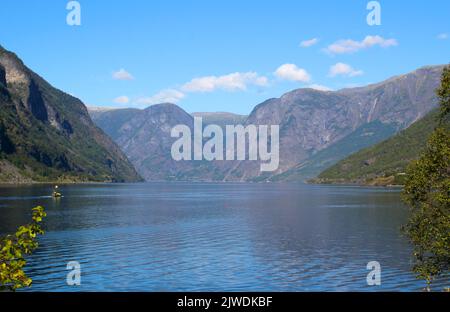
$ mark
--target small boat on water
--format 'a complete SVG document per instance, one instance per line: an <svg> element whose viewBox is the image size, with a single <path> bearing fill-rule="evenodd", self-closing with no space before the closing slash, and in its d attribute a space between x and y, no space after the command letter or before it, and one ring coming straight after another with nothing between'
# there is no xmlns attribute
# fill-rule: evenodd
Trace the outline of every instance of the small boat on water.
<svg viewBox="0 0 450 312"><path fill-rule="evenodd" d="M58 191L58 187L57 184L54 188L54 190L52 196L54 198L61 198L62 196L63 195L59 192Z"/></svg>

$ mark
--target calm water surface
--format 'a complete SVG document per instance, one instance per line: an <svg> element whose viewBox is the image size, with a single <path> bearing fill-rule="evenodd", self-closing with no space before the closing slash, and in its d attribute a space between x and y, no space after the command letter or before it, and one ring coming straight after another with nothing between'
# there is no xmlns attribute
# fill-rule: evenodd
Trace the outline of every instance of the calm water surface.
<svg viewBox="0 0 450 312"><path fill-rule="evenodd" d="M407 218L407 209L401 204L399 190L337 186L317 186L297 184L214 184L192 183L146 183L148 184L80 185L60 187L65 197L57 201L48 196L52 190L50 186L0 187L0 233L13 232L18 225L30 222L30 208L38 204L46 206L48 214L45 225L48 232L40 240L40 248L30 257L27 272L33 279L32 291L364 291L419 291L425 286L410 273L410 248L398 230ZM66 266L69 261L79 261L82 267L82 286L69 288L66 283ZM378 287L367 287L366 277L369 272L365 267L369 261L379 261L382 267L382 285ZM448 279L438 282L439 287L448 286Z"/></svg>

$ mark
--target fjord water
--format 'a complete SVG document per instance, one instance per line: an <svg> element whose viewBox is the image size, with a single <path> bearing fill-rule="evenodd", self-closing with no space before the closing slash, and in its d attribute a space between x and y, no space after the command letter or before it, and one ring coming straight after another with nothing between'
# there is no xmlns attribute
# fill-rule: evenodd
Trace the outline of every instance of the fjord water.
<svg viewBox="0 0 450 312"><path fill-rule="evenodd" d="M61 186L64 198L54 199L49 196L52 190L50 186L0 187L0 233L12 233L18 225L29 222L31 207L38 205L44 205L48 214L45 225L47 232L40 240L40 248L30 257L26 271L33 279L32 291L382 291L419 291L425 286L410 273L410 247L401 235L400 228L407 218L407 208L401 204L399 189L370 188L346 186L321 186L298 184L278 184L146 183L107 185L102 184ZM368 286L366 280L369 270L365 267L369 261L377 261L382 265L382 286ZM81 263L81 286L68 286L66 282L67 264L70 260ZM440 286L448 285L448 281L441 281Z"/></svg>

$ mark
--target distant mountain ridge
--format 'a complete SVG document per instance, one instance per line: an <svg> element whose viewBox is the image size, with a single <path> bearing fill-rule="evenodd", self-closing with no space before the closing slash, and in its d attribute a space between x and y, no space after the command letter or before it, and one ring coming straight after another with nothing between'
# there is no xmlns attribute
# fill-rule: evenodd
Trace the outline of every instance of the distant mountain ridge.
<svg viewBox="0 0 450 312"><path fill-rule="evenodd" d="M0 47L0 182L39 182L54 181L69 182L90 181L107 182L140 181L140 177L117 145L98 128L92 121L84 104L80 100L53 87L42 78L24 65L22 61L14 54Z"/></svg>
<svg viewBox="0 0 450 312"><path fill-rule="evenodd" d="M205 112L207 113L199 112L190 114L194 117L201 117L204 125L212 124L221 126L223 129L227 125L236 125L245 123L245 122L248 117L247 115L240 115L231 113L223 112Z"/></svg>
<svg viewBox="0 0 450 312"><path fill-rule="evenodd" d="M441 72L444 66L427 66L405 75L398 76L377 84L357 88L334 91L321 91L310 89L300 89L287 93L279 98L270 99L256 106L249 116L225 121L247 125L280 125L280 168L275 172L262 174L259 169L261 163L252 161L178 162L163 160L170 155L170 146L176 140L170 137L170 128L177 124L192 126L192 116L173 104L158 105L142 111L119 110L115 112L92 113L94 121L116 140L142 175L148 180L158 179L211 181L302 181L318 174L326 168L333 165L350 154L384 140L422 118L439 104L434 91L439 85ZM114 129L105 126L105 124L114 125Z"/></svg>

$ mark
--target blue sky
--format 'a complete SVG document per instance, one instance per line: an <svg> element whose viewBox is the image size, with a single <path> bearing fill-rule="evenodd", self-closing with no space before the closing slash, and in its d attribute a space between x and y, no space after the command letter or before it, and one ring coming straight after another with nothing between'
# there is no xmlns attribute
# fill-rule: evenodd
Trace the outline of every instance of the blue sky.
<svg viewBox="0 0 450 312"><path fill-rule="evenodd" d="M369 26L366 21L368 0L315 1L289 0L213 0L150 0L107 1L103 0L81 0L81 26L67 26L66 0L2 0L0 11L0 44L19 55L27 65L57 87L82 99L87 105L111 107L145 107L154 103L169 100L176 103L189 112L202 111L226 111L247 114L260 102L297 88L308 87L336 89L378 82L395 75L406 73L422 66L448 63L450 59L450 0L421 1L389 0L380 1L382 26Z"/></svg>

